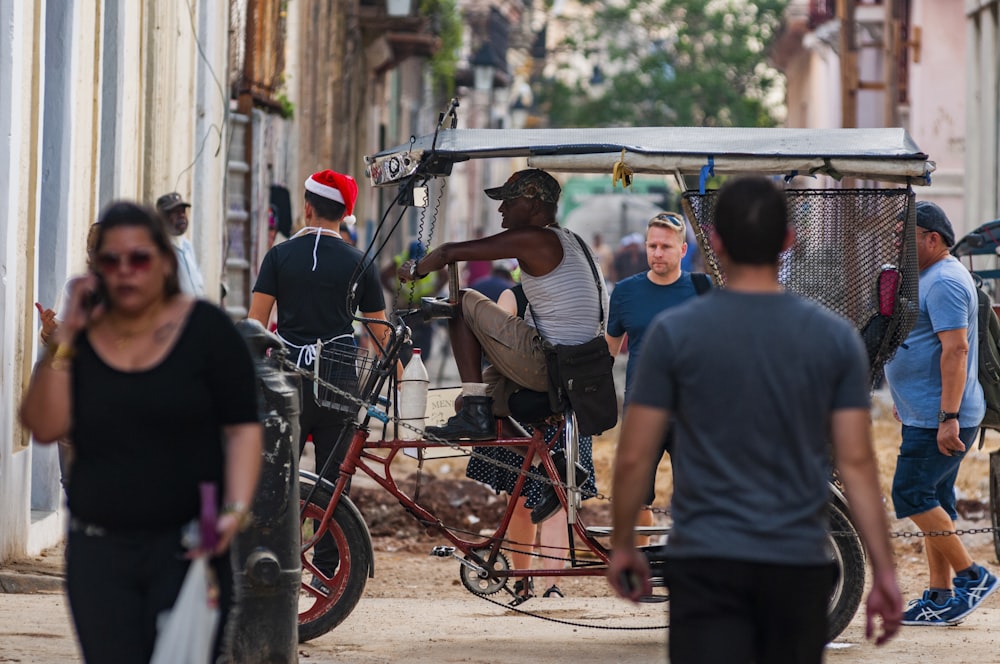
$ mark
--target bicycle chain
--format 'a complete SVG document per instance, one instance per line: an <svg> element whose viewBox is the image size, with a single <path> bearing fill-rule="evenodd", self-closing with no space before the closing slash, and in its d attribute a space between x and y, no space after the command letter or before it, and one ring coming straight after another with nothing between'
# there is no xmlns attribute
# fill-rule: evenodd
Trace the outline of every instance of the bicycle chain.
<svg viewBox="0 0 1000 664"><path fill-rule="evenodd" d="M378 414L386 416L384 420L373 412L374 408L358 397L316 376L314 372L302 368L293 363L284 356L283 351L273 355L282 366L352 402L360 408L366 408L370 414L386 424L392 422L398 427L406 428L416 433L426 440L446 445L454 451L462 455L476 458L518 475L530 475L532 479L553 486L561 486L565 492L569 490L568 485L544 476L537 475L479 453L465 445L437 437L392 415L388 411ZM992 527L923 532L919 531L893 531L889 533L889 538L918 538L955 535L957 536L994 533L998 530ZM646 508L655 514L671 516L671 509L650 506ZM587 496L613 504L612 498L598 491ZM830 532L832 536L856 535L847 531Z"/></svg>

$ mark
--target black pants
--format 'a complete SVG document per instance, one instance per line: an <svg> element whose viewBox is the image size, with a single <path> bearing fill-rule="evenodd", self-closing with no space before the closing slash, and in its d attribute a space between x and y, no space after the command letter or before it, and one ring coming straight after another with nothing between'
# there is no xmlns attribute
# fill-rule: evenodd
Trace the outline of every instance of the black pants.
<svg viewBox="0 0 1000 664"><path fill-rule="evenodd" d="M181 546L179 528L165 531L92 535L71 531L68 536L66 578L70 606L85 661L89 664L148 664L155 644L157 618L161 612L173 607L190 564ZM229 555L211 559L211 567L215 570L219 586L220 627L216 639L216 654L222 650L221 636L232 603L233 581Z"/></svg>
<svg viewBox="0 0 1000 664"><path fill-rule="evenodd" d="M343 412L322 407L316 403L311 382L305 382L300 392L300 455L310 434L315 448L317 474L334 483L337 481L341 462L345 458L354 431L353 418ZM316 544L313 551L313 564L328 576L332 576L339 563L339 555L334 539L326 533ZM321 472L331 457L332 458L325 472Z"/></svg>
<svg viewBox="0 0 1000 664"><path fill-rule="evenodd" d="M827 629L827 607L835 576L834 565L806 566L779 565L715 559L671 559L666 564L666 578L670 592L669 661L673 664L736 664L742 662L761 664L817 664L822 661Z"/></svg>

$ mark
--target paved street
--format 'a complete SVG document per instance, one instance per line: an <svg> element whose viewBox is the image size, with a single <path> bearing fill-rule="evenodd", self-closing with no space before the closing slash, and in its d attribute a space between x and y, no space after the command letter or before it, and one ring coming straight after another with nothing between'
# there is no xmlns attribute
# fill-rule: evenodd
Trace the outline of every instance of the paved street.
<svg viewBox="0 0 1000 664"><path fill-rule="evenodd" d="M664 631L622 631L578 628L527 617L480 600L462 591L464 595L449 594L448 599L363 599L351 616L336 630L299 648L299 661L320 664L386 664L405 660L410 664L438 664L444 662L526 664L530 662L569 661L566 654L571 652L573 664L605 664L609 662L664 662ZM912 664L919 661L945 661L955 664L995 662L1000 636L993 628L1000 618L996 600L990 602L958 627L939 629L905 628L899 637L880 650L864 642L861 612L840 638L827 649L828 664L875 662L882 664ZM66 603L61 593L37 594L0 594L0 661L27 664L69 664L81 661L72 635ZM555 619L586 620L606 626L651 624L663 619L663 605L632 606L622 601L608 598L569 598L546 603L535 611Z"/></svg>

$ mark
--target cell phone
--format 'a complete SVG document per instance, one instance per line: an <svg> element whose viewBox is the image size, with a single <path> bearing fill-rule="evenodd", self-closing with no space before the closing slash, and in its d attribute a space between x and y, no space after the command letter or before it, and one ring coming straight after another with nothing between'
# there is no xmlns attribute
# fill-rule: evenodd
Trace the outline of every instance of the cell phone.
<svg viewBox="0 0 1000 664"><path fill-rule="evenodd" d="M86 311L91 311L97 306L107 301L107 292L105 283L102 277L94 271L94 274L98 285L95 290L84 295L81 304Z"/></svg>

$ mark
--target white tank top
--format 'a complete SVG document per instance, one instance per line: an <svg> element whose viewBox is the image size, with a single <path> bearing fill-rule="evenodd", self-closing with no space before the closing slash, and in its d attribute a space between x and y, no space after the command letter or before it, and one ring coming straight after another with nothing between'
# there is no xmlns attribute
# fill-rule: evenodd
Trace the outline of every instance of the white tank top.
<svg viewBox="0 0 1000 664"><path fill-rule="evenodd" d="M604 332L600 320L602 305L606 320L608 306L607 295L602 287L600 300L598 290L590 265L577 238L571 231L561 228L550 228L559 237L563 250L563 258L554 270L541 277L535 277L522 271L521 280L535 325L544 339L555 345L572 345L584 343ZM588 247L597 268L600 281L604 283L600 268Z"/></svg>

